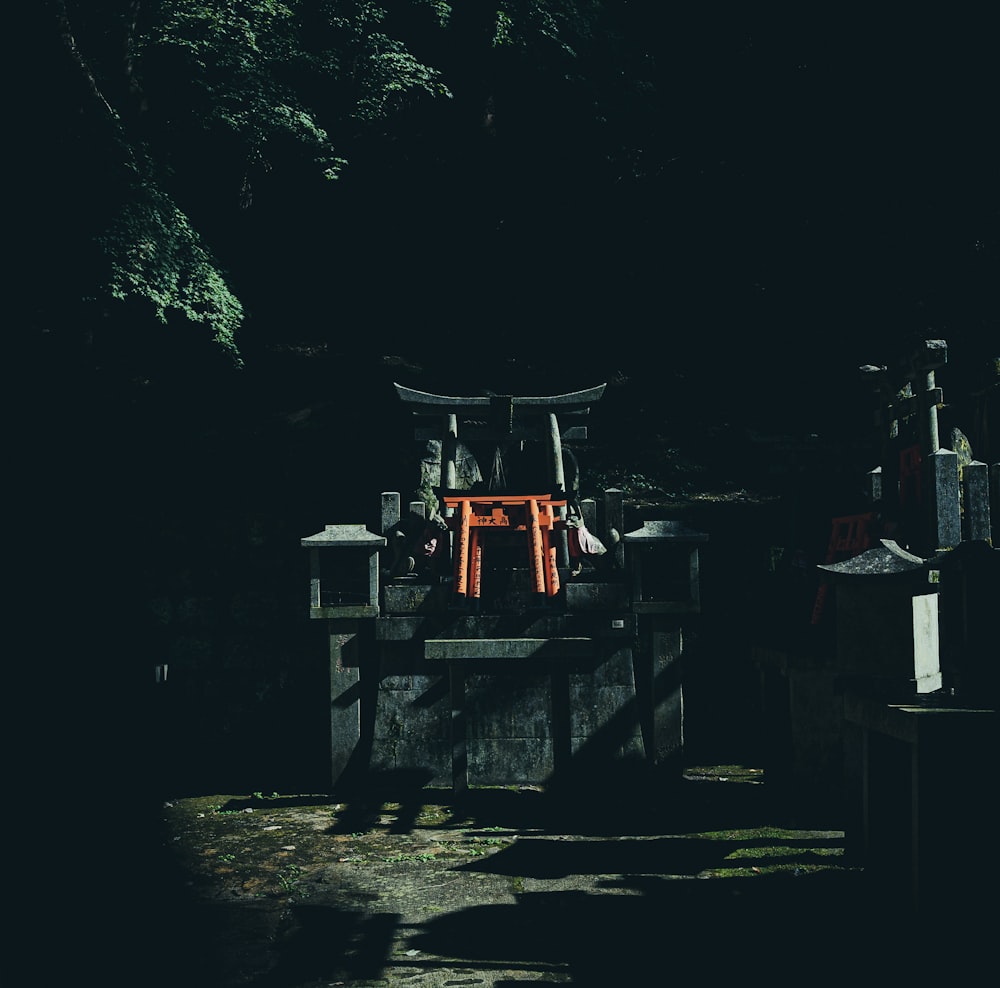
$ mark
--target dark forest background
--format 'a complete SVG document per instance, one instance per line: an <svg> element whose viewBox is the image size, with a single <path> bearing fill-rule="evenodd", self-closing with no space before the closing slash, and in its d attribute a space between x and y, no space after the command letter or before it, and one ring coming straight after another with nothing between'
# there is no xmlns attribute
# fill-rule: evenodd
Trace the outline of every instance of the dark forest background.
<svg viewBox="0 0 1000 988"><path fill-rule="evenodd" d="M860 364L894 364L921 338L947 339L950 364L938 374L955 423L974 435L979 458L995 460L1000 212L996 126L997 65L989 22L968 12L902 11L526 0L354 3L307 0L188 4L170 0L38 3L21 41L27 64L10 158L14 159L9 375L17 484L25 503L14 524L34 563L23 579L31 656L47 724L70 725L51 770L85 789L106 773L142 790L227 785L256 789L315 785L323 766L288 752L322 752L323 716L314 686L324 644L302 611L306 564L297 540L333 522L369 521L379 491L406 488L413 475L411 424L396 406L392 382L441 393L555 393L610 382L592 423L592 479L670 496L720 484L727 491L789 484L788 445L765 455L750 440L765 434L826 443L795 481L817 519L854 507L853 468L870 469L872 406L857 377ZM819 552L816 533L791 530L787 513L761 541ZM171 664L171 709L151 691L154 665ZM748 556L718 561L752 577Z"/></svg>

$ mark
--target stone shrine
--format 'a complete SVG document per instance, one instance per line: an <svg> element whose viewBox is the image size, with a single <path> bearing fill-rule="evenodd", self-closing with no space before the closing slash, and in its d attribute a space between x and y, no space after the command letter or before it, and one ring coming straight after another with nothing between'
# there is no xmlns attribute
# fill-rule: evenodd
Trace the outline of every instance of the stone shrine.
<svg viewBox="0 0 1000 988"><path fill-rule="evenodd" d="M582 777L600 767L633 758L670 766L683 752L682 664L685 622L699 611L699 547L708 537L675 522L647 521L638 531L624 532L622 491L606 490L600 500L580 497L575 459L563 442L587 438L586 418L606 386L553 396L441 396L396 386L397 397L414 417L414 439L441 456L439 470L422 467L421 480L408 503L394 491L382 492L374 532L363 524L333 525L300 541L310 551L310 616L327 622L330 651L330 760L335 792L376 772L407 771L460 791L471 785L537 784ZM485 449L492 462L489 479L469 464L470 450Z"/></svg>

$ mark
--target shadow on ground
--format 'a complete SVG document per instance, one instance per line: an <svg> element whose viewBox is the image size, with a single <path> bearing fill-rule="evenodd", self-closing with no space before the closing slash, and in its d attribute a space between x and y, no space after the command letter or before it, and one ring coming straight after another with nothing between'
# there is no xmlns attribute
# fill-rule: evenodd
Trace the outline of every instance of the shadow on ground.
<svg viewBox="0 0 1000 988"><path fill-rule="evenodd" d="M141 929L114 957L134 956L144 984L215 988L310 988L321 985L485 986L492 988L564 984L603 986L662 984L680 976L715 983L740 977L780 984L825 984L848 979L866 984L938 971L961 976L986 940L977 939L981 913L970 903L945 903L945 919L916 923L899 891L878 886L844 855L843 831L789 828L756 770L716 767L667 781L625 769L616 781L588 790L474 789L461 798L410 778L386 778L350 796L206 796L166 804L156 866L143 873L135 908L149 910L121 920Z"/></svg>

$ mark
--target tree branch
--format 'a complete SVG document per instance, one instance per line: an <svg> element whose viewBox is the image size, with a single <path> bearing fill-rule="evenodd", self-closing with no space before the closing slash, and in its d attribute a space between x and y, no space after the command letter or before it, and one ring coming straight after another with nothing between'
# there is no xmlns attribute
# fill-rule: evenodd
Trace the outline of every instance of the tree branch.
<svg viewBox="0 0 1000 988"><path fill-rule="evenodd" d="M92 98L101 105L103 111L111 121L118 122L118 115L104 96L90 67L77 46L65 0L47 0L47 4L55 21L61 45L79 71Z"/></svg>

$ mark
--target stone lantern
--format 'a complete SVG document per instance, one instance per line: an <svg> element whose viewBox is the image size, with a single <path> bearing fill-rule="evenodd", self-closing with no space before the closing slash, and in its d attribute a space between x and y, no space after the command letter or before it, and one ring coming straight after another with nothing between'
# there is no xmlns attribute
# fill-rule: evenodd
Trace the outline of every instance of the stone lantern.
<svg viewBox="0 0 1000 988"><path fill-rule="evenodd" d="M310 617L326 619L329 644L328 686L329 696L331 780L334 788L345 781L348 767L361 739L361 705L359 701L359 688L363 661L359 642L361 629L371 627L374 623L361 620L379 616L379 586L378 553L388 540L370 532L362 524L326 525L323 531L300 540L300 545L310 551Z"/></svg>
<svg viewBox="0 0 1000 988"><path fill-rule="evenodd" d="M700 609L699 570L699 546L708 541L708 535L689 528L678 521L664 520L646 520L641 529L628 533L623 538L629 560L632 589L632 608L638 614L677 613L697 613Z"/></svg>
<svg viewBox="0 0 1000 988"><path fill-rule="evenodd" d="M379 613L378 551L387 544L387 538L370 533L362 524L326 525L323 531L302 539L300 545L310 550L310 617L330 619L345 618L375 618Z"/></svg>
<svg viewBox="0 0 1000 988"><path fill-rule="evenodd" d="M942 683L939 647L938 592L938 570L929 567L926 560L903 549L893 540L882 539L878 545L848 560L819 567L834 584L836 594L837 666L840 676L863 692L890 700L940 690Z"/></svg>
<svg viewBox="0 0 1000 988"><path fill-rule="evenodd" d="M694 530L675 520L646 520L641 528L625 534L622 539L630 581L631 610L636 615L638 647L635 663L636 694L646 749L656 763L672 765L679 770L684 741L684 705L682 676L686 622L700 612L699 547L709 539L707 534Z"/></svg>

